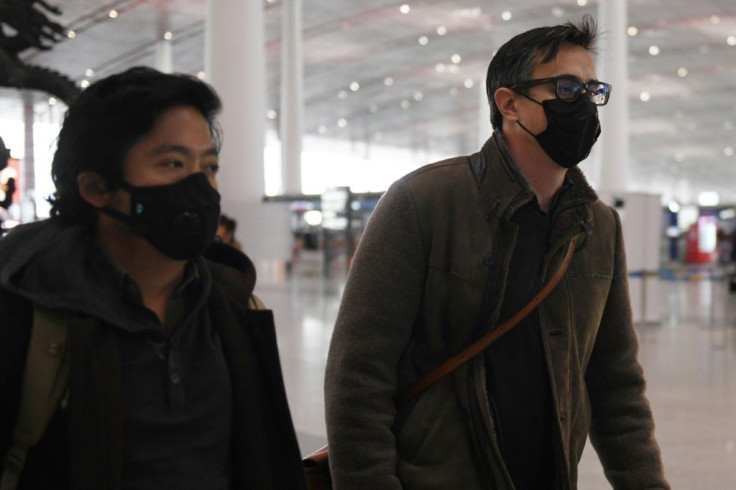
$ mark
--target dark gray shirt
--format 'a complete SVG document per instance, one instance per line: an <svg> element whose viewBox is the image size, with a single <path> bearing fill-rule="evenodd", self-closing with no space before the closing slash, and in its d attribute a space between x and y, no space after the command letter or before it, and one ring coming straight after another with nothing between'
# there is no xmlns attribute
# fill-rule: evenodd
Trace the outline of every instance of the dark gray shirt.
<svg viewBox="0 0 736 490"><path fill-rule="evenodd" d="M232 488L231 466L232 400L230 378L219 337L210 320L206 303L209 292L209 274L198 270L194 263L190 263L184 280L172 299L165 328L154 313L143 305L138 288L133 280L102 254L91 262L98 272L116 278L121 298L140 320L141 331L132 332L121 329L117 333L122 361L123 436L124 440L123 488L127 490L180 489L203 489L223 490Z"/></svg>

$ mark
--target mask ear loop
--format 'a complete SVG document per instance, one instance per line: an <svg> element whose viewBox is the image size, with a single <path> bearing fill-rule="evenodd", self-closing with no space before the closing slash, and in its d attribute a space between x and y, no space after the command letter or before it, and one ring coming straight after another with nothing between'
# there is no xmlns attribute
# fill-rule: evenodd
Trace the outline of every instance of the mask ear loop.
<svg viewBox="0 0 736 490"><path fill-rule="evenodd" d="M118 210L108 206L99 208L99 211L127 225L135 232L141 235L145 235L148 229L146 225L135 218L142 213L143 209L140 204L135 205L131 202L131 214L126 214ZM118 187L121 188L129 192L132 198L135 187L124 181L122 181Z"/></svg>
<svg viewBox="0 0 736 490"><path fill-rule="evenodd" d="M532 98L526 94L522 92L512 89L514 92L536 103L541 106L543 106L544 105L540 102ZM520 120L517 120L517 124L530 135L536 139L538 135L535 135L527 128L522 124Z"/></svg>

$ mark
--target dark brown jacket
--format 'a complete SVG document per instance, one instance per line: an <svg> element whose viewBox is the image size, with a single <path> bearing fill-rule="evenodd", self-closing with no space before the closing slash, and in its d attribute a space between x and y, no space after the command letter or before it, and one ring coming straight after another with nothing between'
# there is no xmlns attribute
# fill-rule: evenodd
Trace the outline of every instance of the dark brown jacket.
<svg viewBox="0 0 736 490"><path fill-rule="evenodd" d="M483 356L478 356L394 414L392 403L394 397L451 355L466 347L496 323L516 234L508 218L534 195L496 134L479 153L427 165L397 181L382 198L365 231L351 269L330 348L325 385L327 427L335 489L474 490L513 489L499 451L486 395ZM664 478L649 405L644 395L644 379L637 357L637 341L631 318L621 226L616 211L599 201L578 169L568 171L573 184L558 201L541 279L545 280L557 270L571 237L581 235L582 241L563 280L539 308L542 336L554 399L557 488L576 489L577 465L589 434L612 486L622 489L669 489Z"/></svg>

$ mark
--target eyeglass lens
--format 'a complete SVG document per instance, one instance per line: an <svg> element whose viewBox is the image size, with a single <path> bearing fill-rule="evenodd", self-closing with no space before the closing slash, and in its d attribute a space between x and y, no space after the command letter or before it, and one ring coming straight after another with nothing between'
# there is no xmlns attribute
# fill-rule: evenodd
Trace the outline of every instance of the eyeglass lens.
<svg viewBox="0 0 736 490"><path fill-rule="evenodd" d="M571 79L562 78L557 80L556 87L557 97L562 100L567 101L573 101L577 99L582 92L583 86L581 82ZM592 102L597 105L604 105L607 101L609 89L605 84L598 82L585 85L586 91Z"/></svg>

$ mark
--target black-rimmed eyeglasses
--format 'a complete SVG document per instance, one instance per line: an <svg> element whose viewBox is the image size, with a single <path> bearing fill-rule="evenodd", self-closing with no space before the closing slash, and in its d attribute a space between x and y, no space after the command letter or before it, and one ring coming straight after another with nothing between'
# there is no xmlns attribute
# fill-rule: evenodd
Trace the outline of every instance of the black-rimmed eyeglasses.
<svg viewBox="0 0 736 490"><path fill-rule="evenodd" d="M556 97L560 100L567 102L573 102L577 100L581 94L586 93L591 101L596 105L603 106L608 102L612 88L610 84L594 80L586 83L584 83L574 78L567 76L528 80L516 83L509 88L513 89L522 88L528 88L549 83L555 84Z"/></svg>

